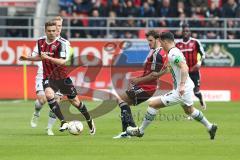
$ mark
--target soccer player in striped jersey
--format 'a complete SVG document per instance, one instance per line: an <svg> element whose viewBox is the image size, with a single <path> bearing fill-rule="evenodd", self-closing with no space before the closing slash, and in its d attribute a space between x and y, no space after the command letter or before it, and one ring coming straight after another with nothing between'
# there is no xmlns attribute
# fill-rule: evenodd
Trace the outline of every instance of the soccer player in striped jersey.
<svg viewBox="0 0 240 160"><path fill-rule="evenodd" d="M128 126L136 127L135 123L133 119L130 107L130 105L137 105L149 99L155 92L157 88L157 81L162 71L166 68L167 60L167 56L161 47L161 45L159 41L159 35L156 31L152 30L145 34L150 48L151 49L147 58L144 65L144 71L142 75L138 77L130 79L131 83L129 89L125 92L119 95L120 99L119 97L118 103L121 110L121 112L122 132L118 135L112 138L116 139L121 138L125 138L130 137L126 134L126 130Z"/></svg>
<svg viewBox="0 0 240 160"><path fill-rule="evenodd" d="M68 124L65 120L62 114L58 103L54 97L54 92L60 90L61 93L67 96L70 103L78 109L83 115L86 119L90 130L90 134L94 136L96 129L93 121L87 110L86 106L78 99L77 94L76 88L74 87L72 82L70 78L68 77L66 64L69 59L70 49L69 45L64 41L56 36L57 32L56 22L50 21L45 23L45 29L46 37L38 40L37 45L38 54L34 57L27 57L21 56L19 60L40 61L41 59L43 66L43 84L44 90L49 106L54 113L61 122L60 131L64 131L64 130L68 129Z"/></svg>
<svg viewBox="0 0 240 160"><path fill-rule="evenodd" d="M189 68L189 75L192 80L194 83L195 84L194 91L195 96L199 99L201 106L202 109L205 110L207 106L206 105L205 100L204 102L202 94L200 91L200 69L202 62L205 57L205 53L200 41L196 39L191 37L191 33L188 24L183 24L182 27L182 32L183 40L177 43L176 46L176 47L180 49L186 59L186 62Z"/></svg>
<svg viewBox="0 0 240 160"><path fill-rule="evenodd" d="M42 83L43 77L43 70L42 61L35 62L37 63L38 69L35 81L35 87L37 99L35 102L35 106L33 115L30 123L33 128L34 128L37 126L38 120L40 116L40 112L44 104L47 102L43 87ZM70 45L70 42L60 36L62 30L62 26L63 20L60 16L58 16L53 19L53 20L56 24L57 29L56 36L66 43L68 45ZM51 136L55 134L54 133L52 129L53 126L56 121L56 117L54 113L50 110L49 112L49 116L47 128L46 127L47 134ZM59 101L62 95L58 90L55 94L56 100ZM36 45L32 54L32 56L36 56L37 52L38 54L37 46L38 45ZM39 39L43 38L45 37L42 37Z"/></svg>
<svg viewBox="0 0 240 160"><path fill-rule="evenodd" d="M143 121L141 127L128 127L126 133L132 136L142 137L144 135L144 131L149 124L154 120L159 109L177 104L180 104L187 115L191 116L191 117L205 126L209 133L211 141L215 138L215 136L217 129L217 125L211 123L207 119L202 112L197 109L193 106L193 94L194 83L190 78L188 72L188 67L184 56L182 52L176 47L175 48L174 35L170 32L165 32L160 35L160 41L164 51L168 53L168 61L173 80L174 84L174 89L168 93L162 96L157 97L149 102L149 106L146 113Z"/></svg>

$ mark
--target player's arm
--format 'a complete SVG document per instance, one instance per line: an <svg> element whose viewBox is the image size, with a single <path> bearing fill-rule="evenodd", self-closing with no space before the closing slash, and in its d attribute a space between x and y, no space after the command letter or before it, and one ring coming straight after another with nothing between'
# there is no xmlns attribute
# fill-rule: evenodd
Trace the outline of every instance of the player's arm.
<svg viewBox="0 0 240 160"><path fill-rule="evenodd" d="M130 81L132 83L136 85L149 82L157 79L158 77L153 75L155 74L152 72L151 73L145 76L141 77L132 78Z"/></svg>
<svg viewBox="0 0 240 160"><path fill-rule="evenodd" d="M169 61L173 63L178 67L180 68L180 75L181 73L180 78L181 76L179 87L179 94L182 95L184 94L185 90L185 84L188 77L188 73L189 69L186 63L186 61L183 55L184 54L175 53L177 54L172 55L169 60Z"/></svg>
<svg viewBox="0 0 240 160"><path fill-rule="evenodd" d="M180 95L183 95L185 91L185 85L188 75L188 71L189 69L186 63L182 61L177 64L177 65L180 69L181 78L179 90Z"/></svg>
<svg viewBox="0 0 240 160"><path fill-rule="evenodd" d="M161 72L152 72L151 75L152 76L156 78L159 78L163 75L170 72L169 68L167 66L165 69L160 71Z"/></svg>
<svg viewBox="0 0 240 160"><path fill-rule="evenodd" d="M164 63L163 65L164 62L162 62L162 57L159 53L158 55L157 53L155 61L153 66L152 67L154 68L151 68L152 72L145 76L141 77L139 77L132 79L132 83L137 84L141 83L145 83L150 82L156 80L166 72L166 68Z"/></svg>
<svg viewBox="0 0 240 160"><path fill-rule="evenodd" d="M41 61L41 58L38 53L38 46L37 44L34 48L34 49L31 55L33 56L29 56L25 54L27 53L23 53L19 58L19 60L24 61Z"/></svg>
<svg viewBox="0 0 240 160"><path fill-rule="evenodd" d="M200 41L197 40L197 47L198 51L197 58L197 64L196 65L192 67L192 71L197 70L199 70L202 64L202 62L205 57L205 52Z"/></svg>
<svg viewBox="0 0 240 160"><path fill-rule="evenodd" d="M66 64L66 60L61 58L54 58L49 56L43 52L41 54L41 58L44 59L46 59L50 61L55 64L60 65L65 65Z"/></svg>
<svg viewBox="0 0 240 160"><path fill-rule="evenodd" d="M43 59L47 59L53 63L59 65L67 65L68 62L70 57L70 46L62 43L61 46L60 50L59 51L59 57L61 58L54 58L47 55L43 52L41 54L41 58Z"/></svg>
<svg viewBox="0 0 240 160"><path fill-rule="evenodd" d="M24 61L41 61L41 57L39 55L33 56L22 56L24 55L20 56L19 60Z"/></svg>

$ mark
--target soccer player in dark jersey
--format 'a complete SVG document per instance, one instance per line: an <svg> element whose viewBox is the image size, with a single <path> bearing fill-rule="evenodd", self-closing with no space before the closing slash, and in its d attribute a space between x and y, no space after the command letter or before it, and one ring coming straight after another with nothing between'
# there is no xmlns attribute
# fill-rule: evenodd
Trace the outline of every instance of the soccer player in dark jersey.
<svg viewBox="0 0 240 160"><path fill-rule="evenodd" d="M43 72L42 61L39 61L36 63L38 67L35 84L37 100L35 102L34 112L30 123L33 128L37 126L39 117L40 117L40 112L43 106L47 101L44 91L43 84ZM62 26L63 20L60 16L58 16L53 19L53 20L56 24L57 29L56 34L59 39L60 39L68 45L70 45L70 42L65 39L61 37ZM54 113L50 110L49 112L49 116L47 128L46 127L47 134L51 136L55 134L54 133L52 129L54 124L55 123L57 118ZM55 99L56 97L57 101L60 101L60 97L62 97L61 93L60 92L56 92L55 95ZM36 43L36 46L33 51L31 56L35 56L37 53L38 55L38 48ZM47 38L45 37L41 37L40 39Z"/></svg>
<svg viewBox="0 0 240 160"><path fill-rule="evenodd" d="M122 132L118 135L112 138L116 139L121 138L126 138L130 136L126 134L126 130L128 126L136 127L135 123L133 119L130 107L130 105L137 105L149 99L153 95L156 90L157 86L157 81L159 77L160 77L162 72L159 71L164 70L165 67L166 69L167 60L167 56L164 52L159 41L159 35L156 31L152 30L145 34L150 48L151 49L149 54L144 65L144 71L142 75L138 77L130 79L131 84L130 85L129 89L125 92L119 95L119 101L118 99L119 106L121 110Z"/></svg>
<svg viewBox="0 0 240 160"><path fill-rule="evenodd" d="M50 21L45 23L45 29L46 37L40 38L37 42L38 54L34 57L27 57L21 56L19 60L39 61L42 60L43 68L43 84L44 90L49 106L61 122L60 131L64 131L64 130L68 129L68 124L65 120L61 112L58 102L54 98L54 92L60 90L61 93L67 95L68 99L72 105L76 107L83 115L86 119L88 125L90 129L90 134L94 136L96 129L93 121L87 110L86 106L78 99L77 95L77 91L73 85L72 80L68 77L66 64L68 60L70 47L66 43L66 42L57 37L57 31L56 22Z"/></svg>
<svg viewBox="0 0 240 160"><path fill-rule="evenodd" d="M190 77L193 81L195 86L194 91L195 96L199 99L201 106L201 107L204 111L206 108L206 104L204 100L203 99L202 93L200 91L200 69L202 62L205 57L205 53L203 48L199 40L196 39L191 37L191 32L188 24L183 24L182 27L182 32L183 40L177 43L176 46L176 47L180 49L184 55L184 56L186 59L187 64L189 68L189 75Z"/></svg>

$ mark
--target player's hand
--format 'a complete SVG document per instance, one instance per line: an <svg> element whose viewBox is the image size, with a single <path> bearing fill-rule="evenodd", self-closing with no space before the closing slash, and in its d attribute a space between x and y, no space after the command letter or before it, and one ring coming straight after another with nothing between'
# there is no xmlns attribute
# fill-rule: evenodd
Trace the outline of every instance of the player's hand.
<svg viewBox="0 0 240 160"><path fill-rule="evenodd" d="M47 59L49 57L46 53L42 52L41 53L41 59Z"/></svg>
<svg viewBox="0 0 240 160"><path fill-rule="evenodd" d="M180 83L179 92L180 96L182 96L185 92L185 83Z"/></svg>
<svg viewBox="0 0 240 160"><path fill-rule="evenodd" d="M20 61L24 61L28 59L26 58L28 57L21 55L19 58Z"/></svg>

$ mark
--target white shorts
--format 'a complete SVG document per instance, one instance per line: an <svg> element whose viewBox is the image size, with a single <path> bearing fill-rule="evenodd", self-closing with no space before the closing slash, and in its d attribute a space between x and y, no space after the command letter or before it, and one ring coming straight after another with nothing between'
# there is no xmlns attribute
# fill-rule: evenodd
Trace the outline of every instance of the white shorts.
<svg viewBox="0 0 240 160"><path fill-rule="evenodd" d="M160 96L161 101L163 102L165 106L170 106L178 104L183 105L192 106L193 104L193 97L194 93L192 88L188 89L186 89L184 95L182 96L179 95L179 91L177 90L173 90L169 92L162 96Z"/></svg>
<svg viewBox="0 0 240 160"><path fill-rule="evenodd" d="M37 94L40 95L44 95L45 94L44 91L42 81L42 79L36 79L35 84L35 89Z"/></svg>

